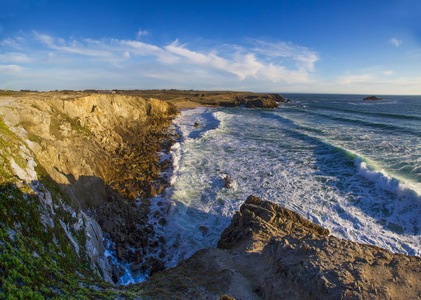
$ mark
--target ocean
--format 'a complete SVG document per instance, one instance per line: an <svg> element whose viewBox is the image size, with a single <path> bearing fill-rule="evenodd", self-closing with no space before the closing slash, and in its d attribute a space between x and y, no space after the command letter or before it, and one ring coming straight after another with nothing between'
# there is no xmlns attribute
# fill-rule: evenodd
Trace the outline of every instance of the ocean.
<svg viewBox="0 0 421 300"><path fill-rule="evenodd" d="M182 112L175 120L173 125L182 137L172 148L173 169L170 186L164 195L171 204L167 225L158 234L165 236L167 257L165 261L167 269L189 257L199 249L216 246L221 233L229 224L233 215L250 194L281 205L298 213L309 220L328 228L332 235L357 242L375 245L396 253L421 256L421 96L380 96L384 101L364 101L362 95L282 94L293 102L284 104L277 109L209 108L200 107ZM224 188L226 175L231 179L231 188Z"/></svg>
<svg viewBox="0 0 421 300"><path fill-rule="evenodd" d="M173 204L169 212L168 223L163 232L167 241L167 267L175 266L179 261L187 258L200 248L215 247L223 229L228 226L233 215L250 194L276 203L294 211L306 218L329 229L337 237L382 247L390 252L421 256L421 96L381 96L384 101L364 101L362 95L283 94L293 102L286 103L274 110L235 108L198 108L184 111L173 121L182 138L172 149L174 168L171 180L171 186L167 194ZM224 185L226 175L231 179L231 187L227 189Z"/></svg>

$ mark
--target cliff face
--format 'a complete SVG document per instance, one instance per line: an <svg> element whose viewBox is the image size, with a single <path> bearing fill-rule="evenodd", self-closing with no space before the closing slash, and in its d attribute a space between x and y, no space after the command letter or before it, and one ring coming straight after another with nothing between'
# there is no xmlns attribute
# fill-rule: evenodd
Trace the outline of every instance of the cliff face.
<svg viewBox="0 0 421 300"><path fill-rule="evenodd" d="M160 130L156 126L167 122L168 117L176 111L167 103L159 100L117 95L92 95L67 100L65 96L57 97L28 97L19 99L11 98L1 98L0 106L2 110L4 121L11 127L19 126L26 130L27 136L32 142L30 146L40 163L55 182L61 185L71 197L75 204L84 207L96 207L102 204L106 198L105 185L110 185L126 196L133 197L138 193L142 195L144 186L133 184L130 190L119 190L119 184L134 173L144 173L143 170L126 170L127 156L134 155L133 151L140 145L148 143L156 144L157 140L148 141L144 138L154 139L147 134Z"/></svg>
<svg viewBox="0 0 421 300"><path fill-rule="evenodd" d="M303 218L296 213L256 197L250 196L234 216L229 227L222 233L217 248L210 248L198 251L192 257L175 268L159 273L148 282L144 283L139 296L143 299L153 299L157 291L169 298L206 299L219 299L223 294L238 299L403 299L417 299L421 292L421 258L395 254L374 246L355 243L330 236L328 230Z"/></svg>
<svg viewBox="0 0 421 300"><path fill-rule="evenodd" d="M141 232L147 216L144 208L130 218L125 215L133 211L135 196L146 198L162 191L165 184L159 173L163 167L158 156L161 146L173 142L170 134L165 129L170 123L170 119L176 112L173 106L160 100L118 95L68 95L47 93L43 94L30 94L20 97L0 97L1 133L1 186L2 236L0 246L9 245L7 257L13 260L14 255L34 250L34 259L47 266L45 271L53 277L56 272L45 260L50 256L59 254L64 256L53 260L55 264L70 267L74 265L70 278L96 280L100 277L109 282L118 280L118 275L114 275L108 261L104 256L103 231L119 232L118 238L128 237L127 228L138 225ZM19 244L15 236L31 245L34 241L48 248L39 250ZM55 288L61 293L73 288L54 283ZM19 280L12 280L10 291L12 296L14 288L19 289ZM3 265L5 257L1 261L0 269L4 270L10 264ZM22 213L27 207L33 208L27 213ZM60 271L67 278L67 271ZM50 291L43 294L58 294ZM153 240L153 233L147 237ZM50 282L47 275L45 283ZM32 273L28 280L33 280Z"/></svg>

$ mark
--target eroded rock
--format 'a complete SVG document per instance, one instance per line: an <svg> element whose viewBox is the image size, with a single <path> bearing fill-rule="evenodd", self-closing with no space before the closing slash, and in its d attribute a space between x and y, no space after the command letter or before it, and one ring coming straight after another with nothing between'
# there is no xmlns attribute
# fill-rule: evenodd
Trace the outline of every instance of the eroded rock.
<svg viewBox="0 0 421 300"><path fill-rule="evenodd" d="M148 299L148 291L159 288L176 298L196 299L198 289L202 298L218 299L223 295L239 299L400 299L404 290L406 299L417 299L421 292L421 259L417 257L394 254L375 246L360 244L330 236L328 230L303 218L299 214L270 202L262 200L251 195L234 216L229 227L224 230L218 243L218 248L211 248L200 250L187 260L175 268L155 274L144 286L145 290L144 299ZM189 274L188 283L185 279L185 274Z"/></svg>

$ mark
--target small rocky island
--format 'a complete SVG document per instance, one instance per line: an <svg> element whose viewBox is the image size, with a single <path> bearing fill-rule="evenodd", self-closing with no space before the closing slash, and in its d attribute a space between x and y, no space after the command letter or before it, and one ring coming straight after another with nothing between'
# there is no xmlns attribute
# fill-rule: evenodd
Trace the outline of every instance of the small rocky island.
<svg viewBox="0 0 421 300"><path fill-rule="evenodd" d="M366 97L362 100L375 101L379 101L384 99L380 98L379 98L373 95L373 96Z"/></svg>

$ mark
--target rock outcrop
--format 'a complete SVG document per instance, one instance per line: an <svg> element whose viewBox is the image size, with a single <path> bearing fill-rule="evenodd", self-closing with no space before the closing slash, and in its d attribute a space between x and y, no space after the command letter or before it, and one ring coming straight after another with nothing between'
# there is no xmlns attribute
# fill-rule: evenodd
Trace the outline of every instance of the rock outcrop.
<svg viewBox="0 0 421 300"><path fill-rule="evenodd" d="M5 126L18 133L22 144L11 152L25 150L25 157L9 155L13 161L11 174L17 174L23 180L36 182L41 176L60 190L67 199L65 208L78 224L78 230L86 230L86 245L85 250L90 260L91 267L100 269L104 279L118 281L119 272L112 272L118 276L112 276L108 262L104 256L103 231L111 242L114 250L120 254L119 259L129 263L143 261L151 266L146 268L145 273L151 268L157 259L146 256L150 249L161 252L162 238L156 236L153 227L164 216L158 211L150 221L150 203L149 198L161 193L168 184L168 179L159 174L170 169L170 161L159 161L158 152L168 150L174 142L174 138L168 127L177 110L170 104L154 98L147 99L130 96L95 94L28 93L18 97L0 97L0 111ZM74 227L70 220L62 220L61 224L74 247L78 249L80 242L72 238L70 228ZM37 161L38 171L26 165L25 161ZM53 217L48 217L44 223L54 225ZM56 215L55 207L51 206L49 216ZM144 199L139 207L135 203L136 199ZM19 140L15 135L13 142Z"/></svg>
<svg viewBox="0 0 421 300"><path fill-rule="evenodd" d="M378 247L342 240L330 235L328 230L303 218L296 213L272 203L250 196L234 216L228 228L224 230L218 243L218 248L210 248L201 250L175 268L157 274L141 286L142 290L138 296L143 299L153 299L157 291L169 299L183 298L190 299L219 299L223 294L238 299L402 299L403 292L405 299L418 299L421 292L421 258L390 253Z"/></svg>
<svg viewBox="0 0 421 300"><path fill-rule="evenodd" d="M224 100L216 101L216 105L226 107L236 107L243 106L249 108L277 108L281 102L286 102L285 98L278 94L249 94L246 93L238 95L234 97L226 97Z"/></svg>
<svg viewBox="0 0 421 300"><path fill-rule="evenodd" d="M379 98L373 95L374 96L371 96L363 98L363 100L376 101L384 100L381 98Z"/></svg>

